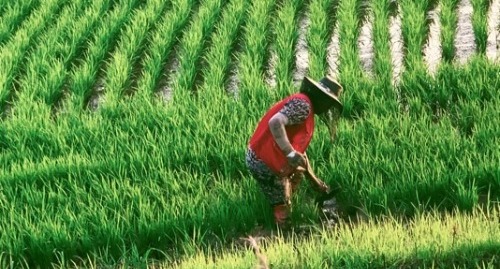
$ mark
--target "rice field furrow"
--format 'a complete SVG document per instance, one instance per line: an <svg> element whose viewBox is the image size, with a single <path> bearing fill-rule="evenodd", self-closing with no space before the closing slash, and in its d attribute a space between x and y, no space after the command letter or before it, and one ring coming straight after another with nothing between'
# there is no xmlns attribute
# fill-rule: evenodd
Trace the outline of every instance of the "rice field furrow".
<svg viewBox="0 0 500 269"><path fill-rule="evenodd" d="M162 73L169 57L175 58L173 55L174 46L178 41L176 38L187 24L189 20L189 13L192 9L196 1L192 0L181 0L172 3L172 8L167 11L150 37L149 44L146 52L141 64L143 67L143 72L137 83L137 90L138 94L147 95L157 92L161 81L164 76Z"/></svg>
<svg viewBox="0 0 500 269"><path fill-rule="evenodd" d="M241 30L241 26L245 17L245 11L249 4L247 1L236 0L232 0L223 11L221 18L216 26L216 30L211 37L211 45L203 59L204 67L202 70L203 76L203 82L200 88L204 96L210 95L214 100L215 97L227 94L225 88L227 78L229 77L229 69L231 62L231 54L232 50L237 44L235 43Z"/></svg>
<svg viewBox="0 0 500 269"><path fill-rule="evenodd" d="M11 95L14 90L14 81L16 76L19 76L18 71L23 69L22 65L25 63L25 54L36 39L39 34L43 31L45 27L52 20L45 20L55 15L59 9L63 7L66 3L66 1L56 0L49 0L39 7L36 11L32 12L29 18L25 20L8 42L4 46L0 48L0 111L4 112L4 108Z"/></svg>
<svg viewBox="0 0 500 269"><path fill-rule="evenodd" d="M177 56L179 60L179 65L169 83L174 93L174 99L177 93L182 95L191 93L194 89L197 76L199 71L199 64L205 48L208 44L208 38L214 29L214 25L219 17L219 15L223 8L226 4L226 0L219 0L209 1L207 0L202 2L198 11L193 17L190 26L183 35L180 45L179 51Z"/></svg>
<svg viewBox="0 0 500 269"><path fill-rule="evenodd" d="M296 45L298 38L298 30L299 12L302 8L302 0L292 0L294 1L283 2L283 3L276 12L276 17L273 23L273 29L271 51L271 58L267 69L268 82L271 88L275 86L278 94L290 92L293 87L293 70L295 66L295 61Z"/></svg>
<svg viewBox="0 0 500 269"><path fill-rule="evenodd" d="M487 18L487 29L486 54L488 58L493 61L500 62L500 0L492 0L490 6ZM478 0L473 1L477 2ZM481 45L478 46L481 47Z"/></svg>
<svg viewBox="0 0 500 269"><path fill-rule="evenodd" d="M338 78L339 76L339 61L340 49L339 30L338 23L334 26L334 30L331 36L331 39L328 46L328 53L327 57L329 69L328 67L328 74L334 78Z"/></svg>
<svg viewBox="0 0 500 269"><path fill-rule="evenodd" d="M424 57L427 68L430 74L435 74L440 63L442 57L441 32L440 13L441 15L440 6L438 3L434 9L429 11L428 14L430 20L429 29L429 36L427 41L423 49Z"/></svg>
<svg viewBox="0 0 500 269"><path fill-rule="evenodd" d="M476 51L476 46L474 32L472 22L472 16L473 10L471 0L460 0L458 7L458 19L457 23L455 43L454 44L456 52L456 58L457 62L464 64Z"/></svg>
<svg viewBox="0 0 500 269"><path fill-rule="evenodd" d="M400 4L397 4L397 10L390 15L390 20L389 24L390 32L391 56L393 68L392 79L392 83L394 86L399 85L400 78L403 71L404 54L403 50L404 44L403 45L402 28L402 24L401 11Z"/></svg>
<svg viewBox="0 0 500 269"><path fill-rule="evenodd" d="M85 108L89 102L96 99L96 97L92 98L92 94L100 95L97 89L101 88L103 82L99 82L99 71L105 60L108 53L115 44L120 31L122 27L130 18L130 12L137 3L137 1L133 1L123 0L123 2L117 3L115 8L105 14L89 43L85 57L76 69L72 69L70 76L69 88L70 94L69 99L71 110L81 110Z"/></svg>
<svg viewBox="0 0 500 269"><path fill-rule="evenodd" d="M166 2L159 0L147 2L141 9L132 11L131 19L122 32L116 49L113 53L106 70L105 84L103 100L103 105L112 107L118 102L127 91L132 92L131 85L132 85L131 78L134 66L142 52L147 36L149 30L162 15Z"/></svg>
<svg viewBox="0 0 500 269"><path fill-rule="evenodd" d="M39 3L39 0L30 0L26 1L17 1L6 6L4 11L1 12L0 21L0 47L2 47L22 23L22 22Z"/></svg>
<svg viewBox="0 0 500 269"><path fill-rule="evenodd" d="M359 51L360 55L360 59L363 70L368 76L373 76L374 58L373 30L373 15L371 11L369 11L366 17L362 19L362 26L360 27L360 31L358 40L357 44Z"/></svg>
<svg viewBox="0 0 500 269"><path fill-rule="evenodd" d="M30 119L31 117L38 116L46 118L51 114L45 114L51 111L51 107L60 96L66 73L66 69L62 60L57 58L56 47L62 43L58 40L59 34L64 35L66 31L82 12L85 4L83 0L73 2L71 5L64 7L54 24L42 35L39 38L39 44L34 49L27 59L26 68L26 73L19 78L19 89L13 102L13 112L16 118ZM68 41L67 37L63 42Z"/></svg>
<svg viewBox="0 0 500 269"><path fill-rule="evenodd" d="M309 65L309 47L307 41L307 35L309 31L311 20L307 14L303 14L299 20L298 38L295 51L295 67L293 75L293 83L295 86L299 86L305 76L308 75Z"/></svg>
<svg viewBox="0 0 500 269"><path fill-rule="evenodd" d="M277 84L276 75L276 68L279 56L278 55L273 45L271 43L268 54L270 55L268 60L266 69L265 74L265 81L269 88L276 88Z"/></svg>
<svg viewBox="0 0 500 269"><path fill-rule="evenodd" d="M266 62L269 43L268 38L270 34L269 28L271 23L270 15L275 4L275 0L267 0L263 1L254 1L248 10L248 17L246 22L242 39L242 44L243 48L237 57L239 61L238 70L240 84L236 95L241 96L243 100L251 101L253 96L257 96L268 93L265 83L265 64Z"/></svg>

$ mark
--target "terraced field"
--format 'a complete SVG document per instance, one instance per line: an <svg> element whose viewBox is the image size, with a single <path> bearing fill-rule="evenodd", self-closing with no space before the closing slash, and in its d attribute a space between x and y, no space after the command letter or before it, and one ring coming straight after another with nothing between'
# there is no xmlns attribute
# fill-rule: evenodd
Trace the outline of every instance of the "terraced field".
<svg viewBox="0 0 500 269"><path fill-rule="evenodd" d="M259 261L274 268L500 268L500 19L500 0L372 0L249 1L245 0L48 0L0 1L0 268L148 268L253 268ZM329 184L343 187L337 199L345 217L336 228L322 229L311 189L306 184L294 198L293 221L296 226L316 227L309 233L276 234L254 242L264 260L257 260L252 250L240 238L263 236L273 229L270 209L244 166L246 143L259 119L272 103L296 91L304 75L319 79L328 73L344 84L344 109L336 140L332 143L319 123L308 153L317 174Z"/></svg>

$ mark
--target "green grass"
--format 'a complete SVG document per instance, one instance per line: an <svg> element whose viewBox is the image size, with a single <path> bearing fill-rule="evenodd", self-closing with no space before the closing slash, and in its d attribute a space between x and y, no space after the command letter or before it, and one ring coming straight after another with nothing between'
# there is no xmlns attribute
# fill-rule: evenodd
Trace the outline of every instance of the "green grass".
<svg viewBox="0 0 500 269"><path fill-rule="evenodd" d="M498 206L500 194L499 99L500 66L487 60L482 52L463 65L444 61L432 77L427 71L421 54L429 26L425 16L433 2L398 1L402 13L405 48L404 71L400 84L392 86L388 22L395 9L391 1L377 0L367 6L357 0L325 1L201 1L143 2L130 0L94 2L89 6L85 0L65 5L56 1L32 11L1 48L4 103L13 106L0 122L0 267L86 267L117 266L143 267L154 262L160 267L195 268L200 265L220 268L251 267L255 261L251 253L233 246L234 240L251 232L257 225L273 230L271 209L245 167L244 156L248 140L263 112L283 94L298 90L290 87L299 14L313 14L307 36L310 58L309 74L318 80L327 69L326 48L335 23L340 33L340 79L344 85L344 113L337 130L337 139L332 143L320 121L308 152L316 173L329 184L343 187L337 198L346 218L361 210L370 217L350 230L346 221L335 231L317 231L313 237L277 238L266 243L266 254L277 268L360 267L469 267L494 268L498 263ZM374 77L366 76L361 68L357 43L359 28L368 6L374 14ZM305 183L294 200L292 219L295 225L318 225L311 188ZM282 89L275 91L265 83L270 47L275 46L281 59L278 69ZM105 80L106 106L94 111L85 108L100 81ZM172 87L175 98L166 103L155 95L166 78ZM226 92L232 65L237 66L239 86L234 94ZM179 66L168 79L166 66L172 57L178 57ZM295 246L303 252L291 255Z"/></svg>

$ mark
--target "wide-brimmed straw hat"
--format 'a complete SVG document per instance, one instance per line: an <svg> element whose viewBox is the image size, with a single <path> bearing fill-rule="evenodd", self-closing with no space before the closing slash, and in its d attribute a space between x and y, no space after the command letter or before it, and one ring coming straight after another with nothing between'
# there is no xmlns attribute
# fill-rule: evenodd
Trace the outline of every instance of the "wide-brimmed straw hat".
<svg viewBox="0 0 500 269"><path fill-rule="evenodd" d="M314 88L321 91L329 97L334 101L334 106L342 112L343 105L339 99L339 97L343 89L339 82L329 76L323 77L320 81L316 81L306 76L304 78L302 88L305 89L312 89Z"/></svg>

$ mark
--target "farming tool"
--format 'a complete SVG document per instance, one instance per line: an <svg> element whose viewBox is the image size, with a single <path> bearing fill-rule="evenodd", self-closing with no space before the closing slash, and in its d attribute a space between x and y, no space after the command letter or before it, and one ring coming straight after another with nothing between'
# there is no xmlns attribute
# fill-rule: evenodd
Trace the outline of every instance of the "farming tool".
<svg viewBox="0 0 500 269"><path fill-rule="evenodd" d="M338 187L332 190L329 186L316 176L316 175L313 171L309 161L306 155L304 154L306 161L306 167L300 166L296 168L296 172L289 177L284 177L282 180L282 184L284 185L285 195L285 199L287 206L291 205L291 196L304 174L310 182L315 191L316 191L320 194L315 199L316 204L322 212L323 216L326 220L328 224L331 224L338 221L337 206L335 196L340 190Z"/></svg>

